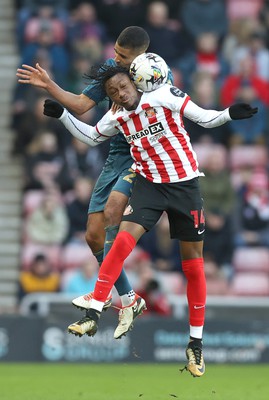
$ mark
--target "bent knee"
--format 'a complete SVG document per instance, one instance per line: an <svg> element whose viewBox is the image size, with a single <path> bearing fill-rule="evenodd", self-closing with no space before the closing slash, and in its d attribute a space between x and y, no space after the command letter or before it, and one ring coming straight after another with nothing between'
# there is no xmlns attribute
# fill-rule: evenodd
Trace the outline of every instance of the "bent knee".
<svg viewBox="0 0 269 400"><path fill-rule="evenodd" d="M103 249L104 245L105 233L103 232L98 232L98 230L92 229L87 229L85 235L85 239L88 245L91 249L94 252L98 251L101 249Z"/></svg>

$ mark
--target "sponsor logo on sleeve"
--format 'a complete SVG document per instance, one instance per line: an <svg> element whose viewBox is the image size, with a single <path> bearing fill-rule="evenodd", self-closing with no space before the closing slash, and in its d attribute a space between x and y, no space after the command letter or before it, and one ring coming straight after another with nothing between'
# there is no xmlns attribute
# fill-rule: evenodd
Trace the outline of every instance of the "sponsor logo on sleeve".
<svg viewBox="0 0 269 400"><path fill-rule="evenodd" d="M181 90L174 86L173 85L170 89L170 91L173 95L177 97L181 97L183 98L185 97L185 93L181 91Z"/></svg>

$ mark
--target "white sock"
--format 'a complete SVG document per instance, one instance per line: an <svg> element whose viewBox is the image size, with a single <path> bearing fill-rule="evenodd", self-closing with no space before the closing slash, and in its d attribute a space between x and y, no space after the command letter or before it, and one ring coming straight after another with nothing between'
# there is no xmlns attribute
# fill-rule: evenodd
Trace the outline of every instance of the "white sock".
<svg viewBox="0 0 269 400"><path fill-rule="evenodd" d="M102 312L104 304L104 302L98 301L94 299L92 299L91 302L91 308L92 308L100 312Z"/></svg>
<svg viewBox="0 0 269 400"><path fill-rule="evenodd" d="M194 338L201 339L202 339L203 331L203 326L191 326L190 324L190 336Z"/></svg>
<svg viewBox="0 0 269 400"><path fill-rule="evenodd" d="M133 303L133 302L135 298L135 292L132 290L127 293L121 296L120 295L121 302L123 307L125 307Z"/></svg>

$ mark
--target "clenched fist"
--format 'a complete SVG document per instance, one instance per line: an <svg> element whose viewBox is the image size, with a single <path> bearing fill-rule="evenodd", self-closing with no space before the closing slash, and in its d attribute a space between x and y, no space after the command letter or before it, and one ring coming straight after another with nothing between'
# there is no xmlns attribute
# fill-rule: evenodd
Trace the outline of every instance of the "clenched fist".
<svg viewBox="0 0 269 400"><path fill-rule="evenodd" d="M44 109L43 114L54 118L60 118L64 110L64 107L59 103L55 101L48 99L46 99L44 103Z"/></svg>

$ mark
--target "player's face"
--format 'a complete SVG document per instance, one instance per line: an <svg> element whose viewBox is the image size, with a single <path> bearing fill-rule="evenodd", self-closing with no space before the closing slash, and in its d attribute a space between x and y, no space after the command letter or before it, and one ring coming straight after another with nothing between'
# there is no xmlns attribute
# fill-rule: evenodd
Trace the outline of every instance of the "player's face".
<svg viewBox="0 0 269 400"><path fill-rule="evenodd" d="M137 90L134 84L126 74L122 73L118 73L107 81L105 85L106 92L107 94L113 102L129 111L135 109L139 103L141 95Z"/></svg>
<svg viewBox="0 0 269 400"><path fill-rule="evenodd" d="M135 51L132 49L126 48L119 46L117 42L116 42L114 47L115 55L114 59L117 64L123 67L128 68L129 68L133 60L139 55L141 54L136 51Z"/></svg>

